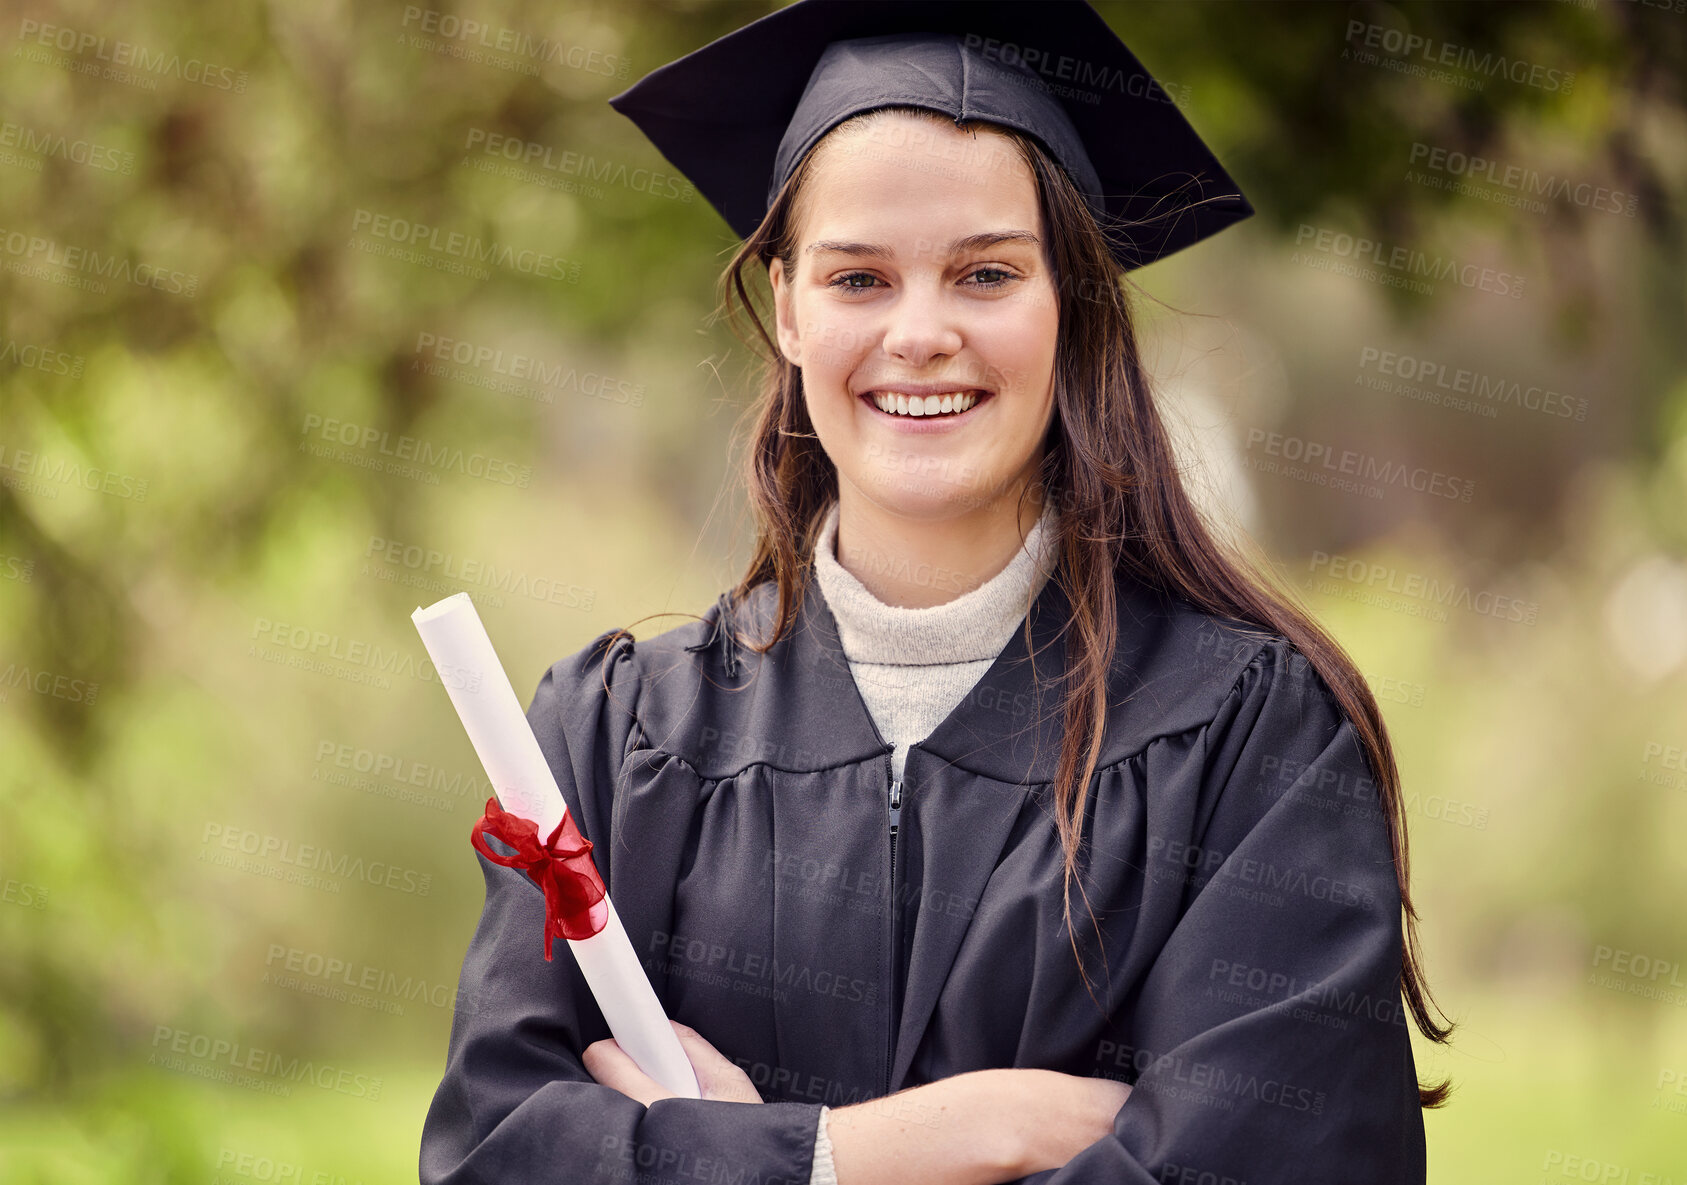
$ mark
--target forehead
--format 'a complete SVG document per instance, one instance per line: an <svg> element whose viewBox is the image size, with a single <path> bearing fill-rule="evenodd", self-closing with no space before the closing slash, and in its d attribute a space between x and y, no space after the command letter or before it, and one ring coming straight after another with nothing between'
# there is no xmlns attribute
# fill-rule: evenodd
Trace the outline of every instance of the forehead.
<svg viewBox="0 0 1687 1185"><path fill-rule="evenodd" d="M951 121L926 119L903 112L875 112L867 124L831 131L818 145L797 206L800 246L817 239L870 239L893 245L924 240L941 231L944 241L976 229L1014 227L1042 233L1034 173L1010 138L988 128L958 129Z"/></svg>

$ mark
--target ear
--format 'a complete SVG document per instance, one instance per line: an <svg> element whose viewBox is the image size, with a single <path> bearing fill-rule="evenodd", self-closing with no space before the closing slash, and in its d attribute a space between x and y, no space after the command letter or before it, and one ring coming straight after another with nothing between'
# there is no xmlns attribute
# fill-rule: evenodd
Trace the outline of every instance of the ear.
<svg viewBox="0 0 1687 1185"><path fill-rule="evenodd" d="M769 265L769 277L774 299L776 326L776 339L782 353L790 364L796 366L802 366L801 337L796 328L796 319L794 309L794 295L785 272L783 260L774 258Z"/></svg>

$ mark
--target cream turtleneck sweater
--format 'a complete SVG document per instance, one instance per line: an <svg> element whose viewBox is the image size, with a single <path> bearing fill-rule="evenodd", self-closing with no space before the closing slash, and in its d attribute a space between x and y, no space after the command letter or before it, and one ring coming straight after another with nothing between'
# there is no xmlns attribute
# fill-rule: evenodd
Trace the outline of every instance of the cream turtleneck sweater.
<svg viewBox="0 0 1687 1185"><path fill-rule="evenodd" d="M816 542L815 569L820 589L838 627L839 639L864 702L884 738L894 744L893 776L901 778L909 745L926 737L972 689L1024 621L1031 603L1052 570L1055 556L1054 504L1049 501L1021 547L1003 569L976 588L943 604L922 608L891 607L875 597L864 584L838 562L836 551L839 506L833 501Z"/></svg>
<svg viewBox="0 0 1687 1185"><path fill-rule="evenodd" d="M881 735L893 745L893 777L902 778L909 746L925 738L964 698L999 655L1015 631L1021 628L1030 605L1055 566L1055 505L1050 501L1014 556L1001 571L976 588L944 604L920 609L885 605L837 560L836 545L839 505L833 501L816 543L815 572L820 591L837 625L840 642L862 698ZM827 1124L828 1106L821 1106L810 1185L838 1185Z"/></svg>

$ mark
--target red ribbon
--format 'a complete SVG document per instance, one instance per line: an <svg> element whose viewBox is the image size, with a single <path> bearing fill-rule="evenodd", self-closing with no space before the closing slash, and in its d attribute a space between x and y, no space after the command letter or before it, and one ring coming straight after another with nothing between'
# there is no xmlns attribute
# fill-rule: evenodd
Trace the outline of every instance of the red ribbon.
<svg viewBox="0 0 1687 1185"><path fill-rule="evenodd" d="M601 931L608 917L594 926L591 916L593 907L606 896L606 889L590 855L594 844L581 836L567 811L544 844L539 843L536 823L502 809L494 796L488 798L484 813L471 830L471 843L490 860L505 867L521 868L543 890L546 906L544 933L545 960L551 961L554 936L577 940L588 938ZM514 856L503 856L491 850L483 838L489 833L516 850Z"/></svg>

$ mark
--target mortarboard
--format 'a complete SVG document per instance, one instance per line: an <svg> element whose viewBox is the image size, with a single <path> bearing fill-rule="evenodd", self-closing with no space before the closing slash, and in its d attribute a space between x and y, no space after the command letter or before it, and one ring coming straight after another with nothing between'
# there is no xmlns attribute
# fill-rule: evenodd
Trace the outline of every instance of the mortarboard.
<svg viewBox="0 0 1687 1185"><path fill-rule="evenodd" d="M611 100L699 190L741 238L753 234L785 180L824 133L853 114L890 104L937 110L957 120L984 119L1035 135L1083 191L1123 270L1144 266L1248 217L1254 209L1166 94L1087 0L798 0L651 72Z"/></svg>

